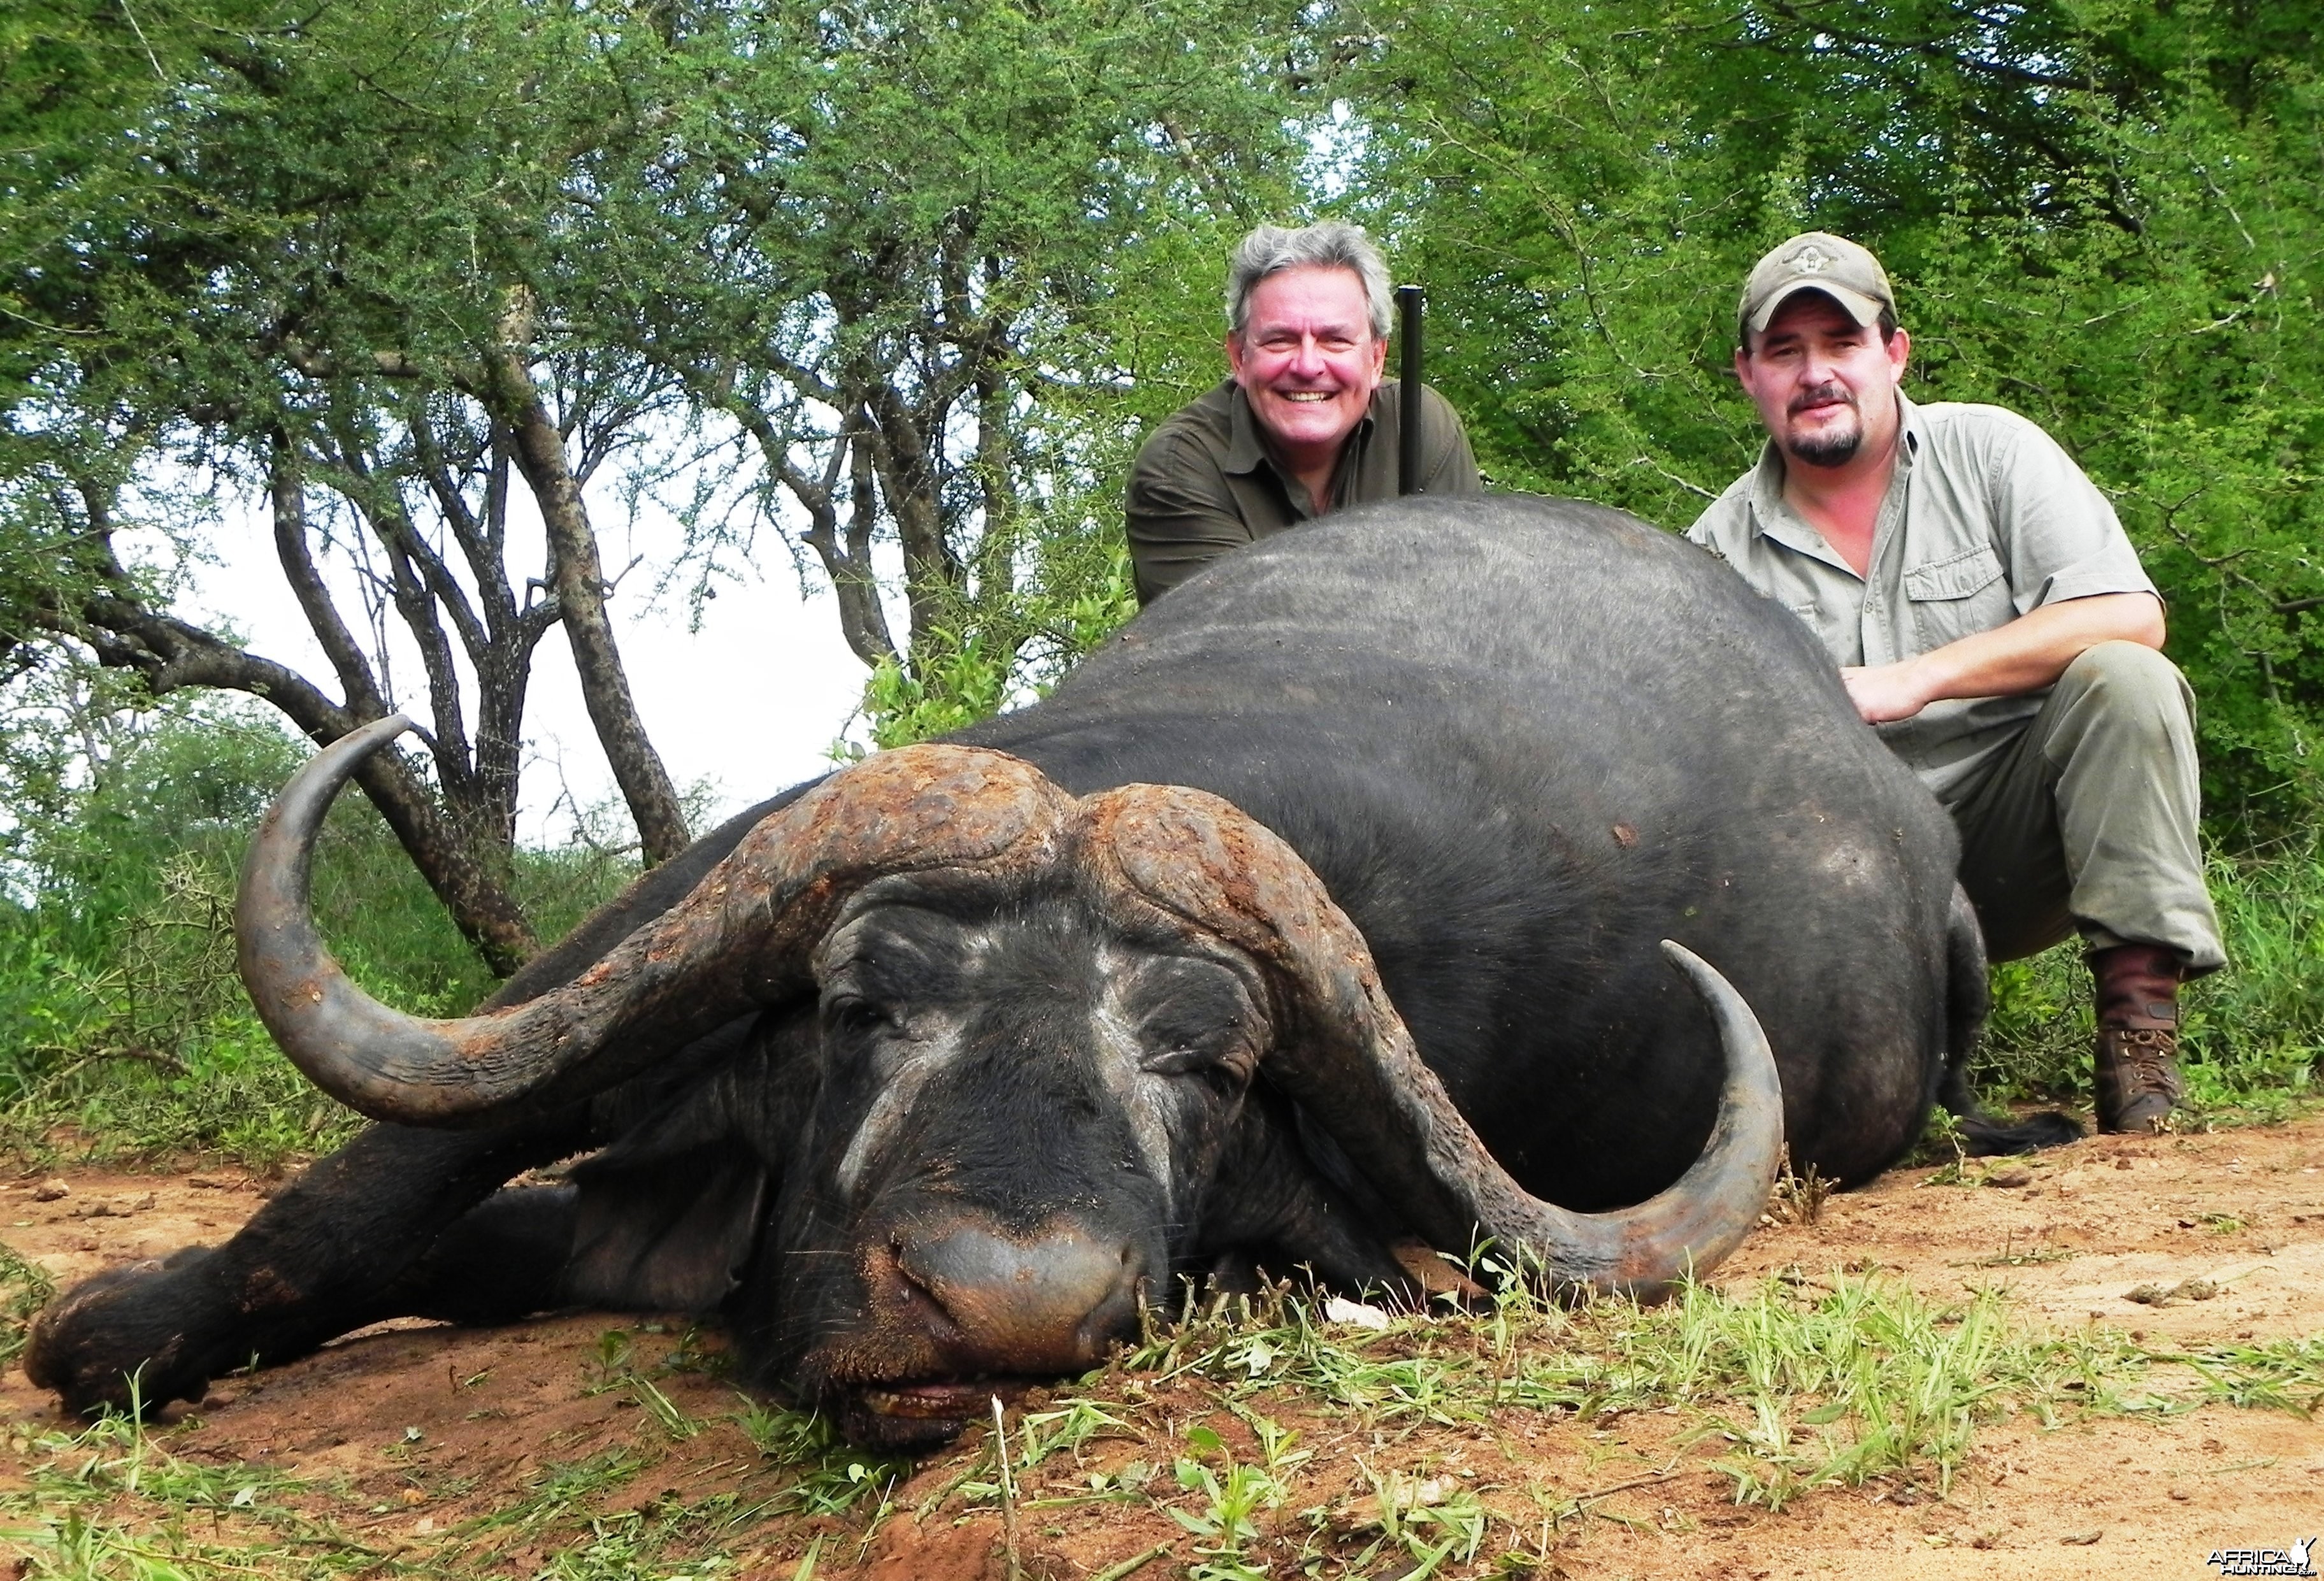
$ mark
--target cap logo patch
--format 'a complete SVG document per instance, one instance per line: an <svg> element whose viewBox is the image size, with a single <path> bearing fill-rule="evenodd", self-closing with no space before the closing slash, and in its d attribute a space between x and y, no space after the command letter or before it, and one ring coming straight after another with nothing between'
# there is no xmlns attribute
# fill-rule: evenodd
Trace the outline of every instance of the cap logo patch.
<svg viewBox="0 0 2324 1581"><path fill-rule="evenodd" d="M1796 253L1792 261L1792 266L1796 272L1806 274L1819 274L1830 266L1834 261L1814 244L1811 244Z"/></svg>

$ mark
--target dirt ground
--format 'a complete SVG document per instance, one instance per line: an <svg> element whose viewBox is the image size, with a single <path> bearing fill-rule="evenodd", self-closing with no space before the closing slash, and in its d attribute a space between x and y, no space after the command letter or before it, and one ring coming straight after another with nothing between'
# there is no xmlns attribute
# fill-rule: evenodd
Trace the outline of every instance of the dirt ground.
<svg viewBox="0 0 2324 1581"><path fill-rule="evenodd" d="M1502 1518L1471 1566L1447 1562L1434 1574L1661 1577L2218 1576L2213 1549L2274 1547L2324 1532L2324 1423L2279 1411L2211 1405L2164 1418L2085 1417L2046 1430L2024 1415L1987 1426L1949 1493L1889 1481L1807 1494L1778 1514L1733 1505L1731 1482L1681 1441L1683 1423L1655 1411L1595 1420L1509 1411L1480 1425L1424 1428L1386 1442L1319 1415L1295 1423L1311 1451L1295 1503L1331 1503L1358 1523L1370 1471L1390 1463L1471 1488ZM2153 1346L2324 1335L2324 1114L2277 1126L2184 1136L2092 1139L2037 1159L1970 1167L1966 1186L1906 1170L1825 1204L1818 1222L1765 1227L1715 1278L1739 1287L1779 1270L1879 1269L1936 1298L1998 1284L2019 1312L2063 1330L2106 1324ZM194 1459L269 1466L354 1491L333 1518L372 1547L410 1562L452 1553L462 1522L509 1503L551 1468L626 1446L646 1463L598 1508L637 1509L756 1487L763 1458L738 1425L733 1388L699 1371L670 1371L658 1386L702 1431L680 1440L648 1419L634 1390L603 1389L607 1329L625 1326L641 1347L674 1345L629 1320L582 1314L490 1331L401 1326L361 1335L279 1371L225 1381L166 1435L171 1451ZM1188 1424L1208 1419L1234 1443L1250 1438L1198 1384L1125 1385L1143 1437L1105 1437L1045 1464L1019 1493L1023 1573L1038 1577L1186 1576L1197 1540L1148 1503L1089 1499L1092 1480L1182 1454ZM234 1173L121 1174L82 1171L61 1176L70 1194L43 1201L33 1178L0 1184L0 1236L66 1284L109 1264L226 1236L261 1201L261 1185ZM815 1575L958 1581L1005 1576L1000 1515L946 1496L979 1459L974 1437L893 1490L894 1515L864 1538L865 1514L788 1519L748 1534L731 1574L789 1581L815 1532L825 1536ZM14 1373L0 1386L0 1408L22 1439L62 1427L51 1402ZM531 1576L572 1534L544 1524L534 1546L504 1547L488 1574ZM2204 1280L2217 1293L2155 1307L2126 1299L2141 1287L2179 1288ZM1526 1567L1509 1559L1511 1512L1539 1511ZM1413 1565L1381 1558L1375 1574L1402 1577Z"/></svg>

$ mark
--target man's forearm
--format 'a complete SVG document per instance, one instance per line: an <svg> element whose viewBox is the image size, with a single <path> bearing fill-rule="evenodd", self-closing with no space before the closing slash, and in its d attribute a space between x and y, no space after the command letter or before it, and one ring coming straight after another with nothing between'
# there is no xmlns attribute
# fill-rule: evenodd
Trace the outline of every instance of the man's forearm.
<svg viewBox="0 0 2324 1581"><path fill-rule="evenodd" d="M1868 722L1879 723L1913 717L1930 703L1943 699L2014 695L2052 685L2080 654L2105 640L2128 640L2160 649L2166 631L2160 602L2144 592L2081 597L2039 608L2001 627L1969 636L1923 655L1888 665L1843 668L1841 676L1859 712Z"/></svg>

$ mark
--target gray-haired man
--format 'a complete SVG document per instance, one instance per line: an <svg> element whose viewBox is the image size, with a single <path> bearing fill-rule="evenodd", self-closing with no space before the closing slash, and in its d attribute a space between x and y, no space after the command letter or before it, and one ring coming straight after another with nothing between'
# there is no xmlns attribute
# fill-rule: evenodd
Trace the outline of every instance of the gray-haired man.
<svg viewBox="0 0 2324 1581"><path fill-rule="evenodd" d="M1360 228L1335 221L1296 229L1260 225L1239 244L1231 264L1226 296L1230 379L1162 423L1143 445L1132 468L1126 501L1127 529L1139 601L1148 603L1213 559L1235 548L1351 503L1396 496L1403 391L1382 376L1390 323L1389 286L1385 264ZM1421 391L1424 451L1419 492L1474 494L1482 487L1461 419L1440 395Z"/></svg>
<svg viewBox="0 0 2324 1581"><path fill-rule="evenodd" d="M1740 301L1736 372L1770 434L1761 462L1705 510L1688 533L1808 623L1834 658L1855 707L1951 811L1963 836L1962 878L1995 960L2026 955L2080 933L2097 983L2096 1110L2106 1131L2159 1127L2182 1093L2175 1055L2177 984L2224 961L2197 838L2198 784L2190 691L2164 657L2163 608L2110 505L2060 446L2031 421L1995 406L1910 402L1899 389L1910 350L1885 271L1868 250L1830 234L1805 233L1777 246L1752 271Z"/></svg>

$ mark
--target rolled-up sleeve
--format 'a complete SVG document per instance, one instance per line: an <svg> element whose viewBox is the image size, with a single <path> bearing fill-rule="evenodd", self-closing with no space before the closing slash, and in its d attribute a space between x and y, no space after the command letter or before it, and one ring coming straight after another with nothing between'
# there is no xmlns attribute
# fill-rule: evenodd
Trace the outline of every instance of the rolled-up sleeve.
<svg viewBox="0 0 2324 1581"><path fill-rule="evenodd" d="M1986 473L1992 492L1990 503L2006 557L2013 601L2019 613L2073 599L2117 593L2156 593L2111 504L2058 443L2031 421L2006 413L2010 420L1995 424L1986 437L1995 449Z"/></svg>

